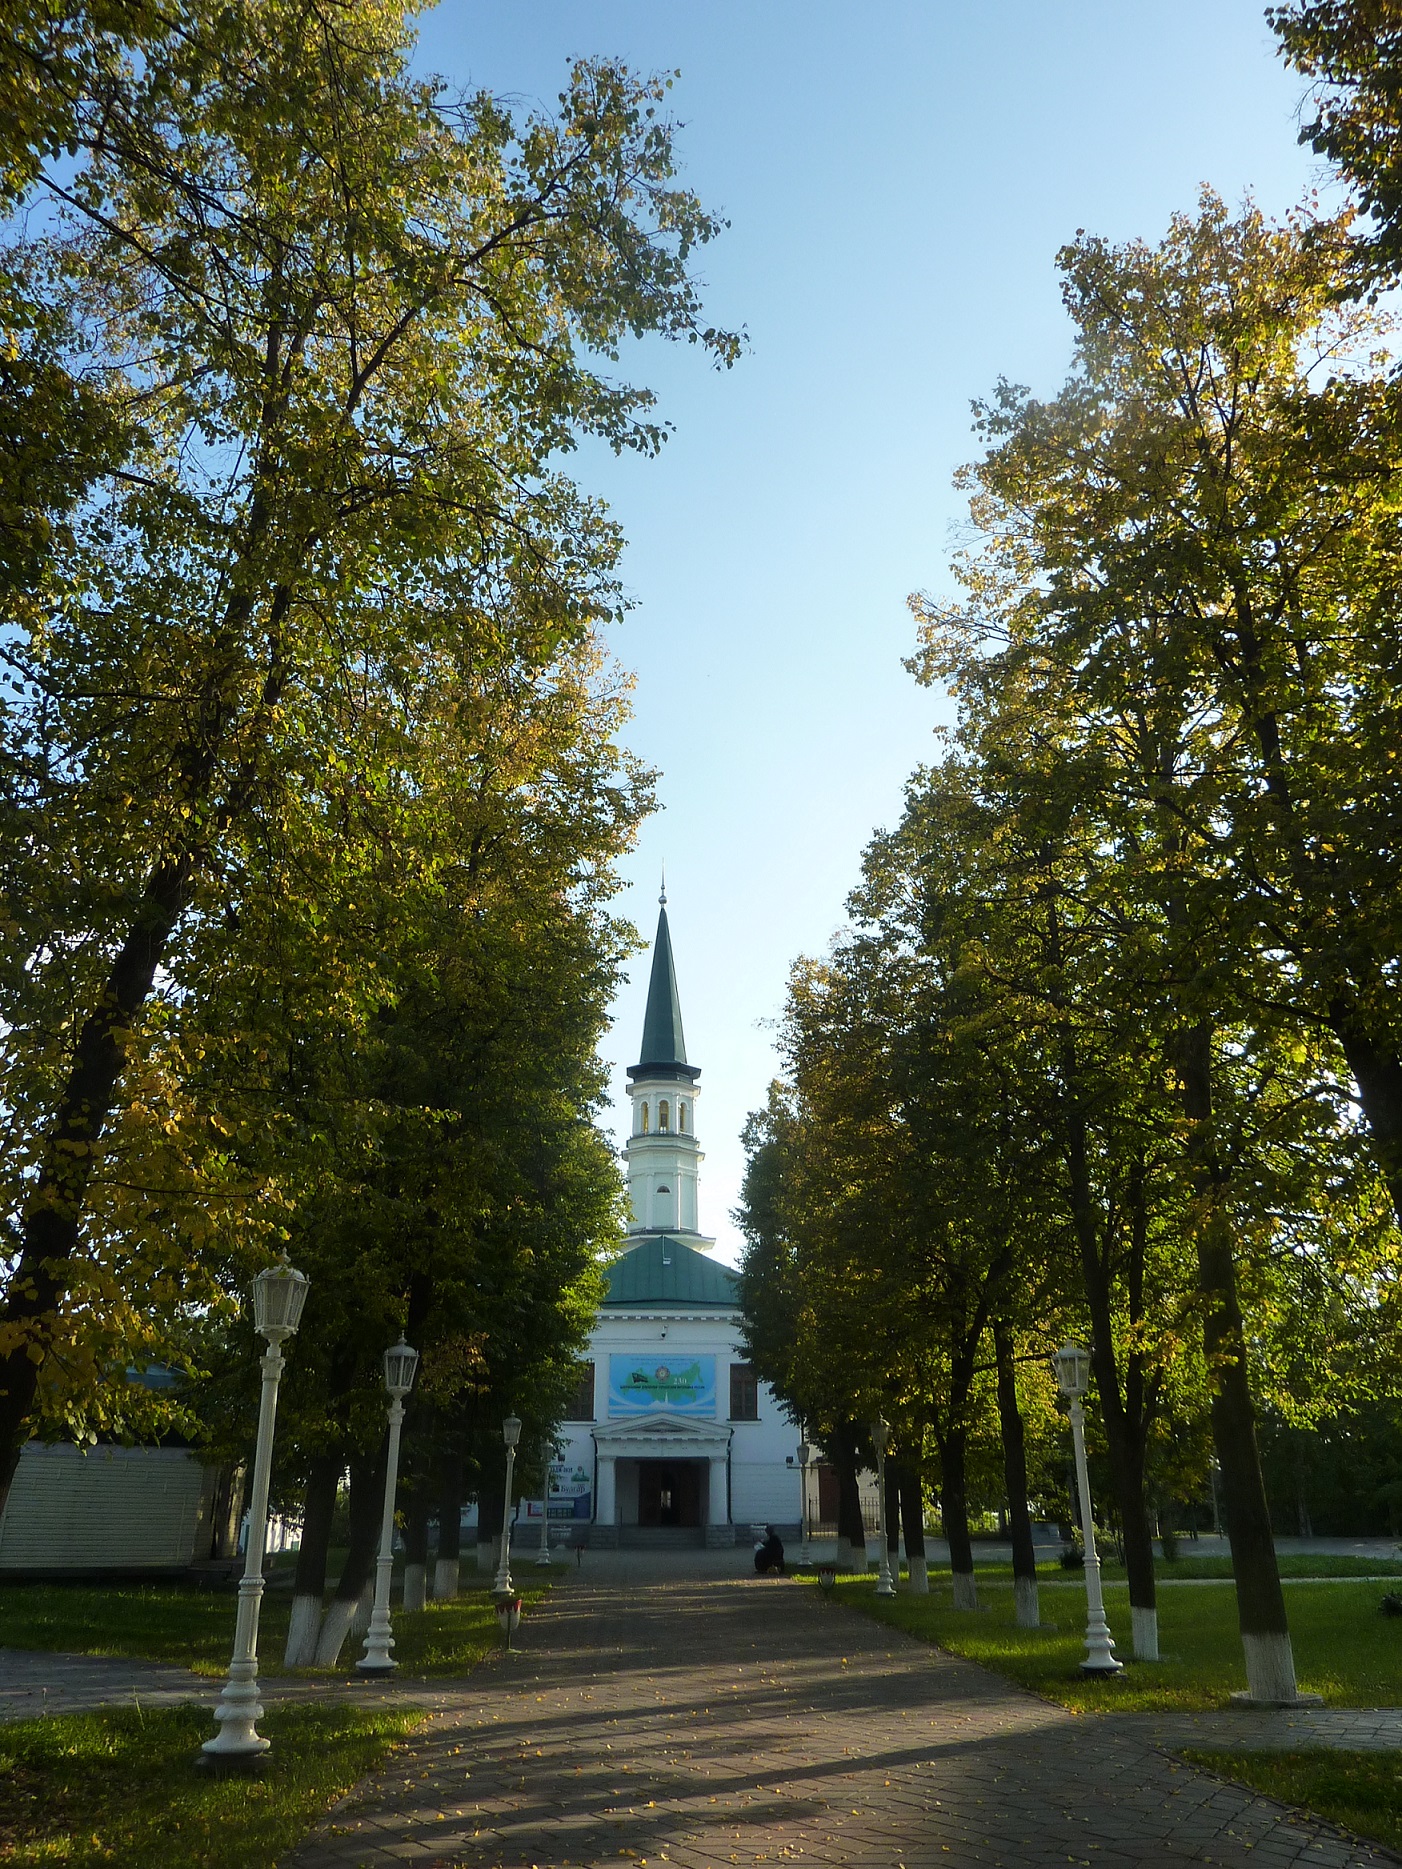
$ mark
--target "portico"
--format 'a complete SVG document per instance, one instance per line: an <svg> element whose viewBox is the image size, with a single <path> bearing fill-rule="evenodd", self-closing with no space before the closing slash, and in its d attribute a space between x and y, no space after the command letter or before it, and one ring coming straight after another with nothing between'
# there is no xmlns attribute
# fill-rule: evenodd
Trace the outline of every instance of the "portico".
<svg viewBox="0 0 1402 1869"><path fill-rule="evenodd" d="M727 1425L660 1417L649 1420L609 1422L593 1429L597 1473L596 1528L649 1527L704 1528L708 1545L732 1544L735 1535L730 1521L728 1467L733 1430Z"/></svg>

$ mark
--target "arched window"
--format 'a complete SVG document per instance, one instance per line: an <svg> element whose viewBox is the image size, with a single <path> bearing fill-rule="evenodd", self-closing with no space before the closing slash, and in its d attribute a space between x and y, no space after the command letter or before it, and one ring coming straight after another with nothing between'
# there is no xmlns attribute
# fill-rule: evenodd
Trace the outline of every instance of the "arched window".
<svg viewBox="0 0 1402 1869"><path fill-rule="evenodd" d="M688 1107L686 1101L679 1101L678 1110L678 1133L685 1133L687 1129L687 1115Z"/></svg>
<svg viewBox="0 0 1402 1869"><path fill-rule="evenodd" d="M641 1112L641 1133L645 1135L649 1133L649 1106L645 1100L640 1106Z"/></svg>
<svg viewBox="0 0 1402 1869"><path fill-rule="evenodd" d="M658 1128L660 1133L668 1132L670 1128L670 1106L668 1098L659 1099L658 1112Z"/></svg>

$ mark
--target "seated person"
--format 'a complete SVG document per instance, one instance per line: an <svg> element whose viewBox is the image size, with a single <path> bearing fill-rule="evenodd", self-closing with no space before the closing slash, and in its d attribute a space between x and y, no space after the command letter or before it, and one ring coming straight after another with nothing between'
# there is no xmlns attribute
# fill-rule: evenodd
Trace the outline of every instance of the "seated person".
<svg viewBox="0 0 1402 1869"><path fill-rule="evenodd" d="M766 1535L763 1541L755 1547L755 1569L758 1574L774 1573L780 1575L785 1575L785 1564L784 1547L773 1525L766 1525Z"/></svg>

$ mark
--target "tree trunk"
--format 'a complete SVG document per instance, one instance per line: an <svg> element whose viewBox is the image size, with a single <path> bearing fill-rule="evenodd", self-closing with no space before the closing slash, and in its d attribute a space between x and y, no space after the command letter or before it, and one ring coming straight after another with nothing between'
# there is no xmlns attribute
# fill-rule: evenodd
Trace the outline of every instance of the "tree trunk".
<svg viewBox="0 0 1402 1869"><path fill-rule="evenodd" d="M1389 1189L1398 1220L1402 1223L1402 1061L1393 1049L1380 1044L1358 1030L1358 1019L1352 1008L1338 1000L1329 1007L1329 1021L1342 1046L1351 1071L1358 1085L1360 1102L1367 1121L1376 1159Z"/></svg>
<svg viewBox="0 0 1402 1869"><path fill-rule="evenodd" d="M925 1549L923 1481L920 1466L914 1457L906 1456L896 1463L896 1469L900 1517L909 1573L909 1590L915 1594L928 1594L927 1562Z"/></svg>
<svg viewBox="0 0 1402 1869"><path fill-rule="evenodd" d="M431 1490L426 1475L419 1473L412 1482L406 1507L405 1530L405 1564L403 1594L403 1606L406 1611L420 1611L426 1606L428 1533L432 1504Z"/></svg>
<svg viewBox="0 0 1402 1869"><path fill-rule="evenodd" d="M350 1458L349 1549L333 1598L325 1613L316 1653L317 1666L335 1667L348 1636L352 1634L362 1614L368 1613L368 1598L373 1592L373 1573L381 1524L387 1452L387 1438L373 1457L357 1453Z"/></svg>
<svg viewBox="0 0 1402 1869"><path fill-rule="evenodd" d="M458 1595L460 1576L461 1514L464 1491L464 1462L461 1452L449 1451L444 1455L438 1499L438 1533L433 1594L435 1600L452 1600Z"/></svg>
<svg viewBox="0 0 1402 1869"><path fill-rule="evenodd" d="M289 1667L310 1666L315 1660L321 1623L328 1556L338 1488L344 1465L343 1454L316 1455L310 1463L305 1488L302 1533L294 1577L294 1591L283 1663Z"/></svg>
<svg viewBox="0 0 1402 1869"><path fill-rule="evenodd" d="M3 1510L24 1443L41 1370L49 1349L52 1317L62 1302L67 1265L76 1249L101 1141L113 1113L127 1036L149 996L171 933L188 900L192 861L188 854L157 865L149 877L133 925L109 969L96 1006L81 1024L69 1073L59 1093L21 1225L17 1256L0 1309L0 1325L13 1344L0 1360L0 1514Z"/></svg>
<svg viewBox="0 0 1402 1869"><path fill-rule="evenodd" d="M838 1482L837 1562L840 1567L865 1573L867 1569L866 1536L859 1489L855 1431L850 1424L844 1424L833 1437L831 1451Z"/></svg>
<svg viewBox="0 0 1402 1869"><path fill-rule="evenodd" d="M941 1510L945 1535L950 1551L954 1607L963 1610L977 1609L977 1595L966 1498L966 1429L946 1429L941 1442Z"/></svg>
<svg viewBox="0 0 1402 1869"><path fill-rule="evenodd" d="M1004 1323L996 1319L992 1326L997 1372L997 1393L1004 1466L1005 1488L1013 1561L1015 1621L1017 1627L1036 1628L1040 1625L1035 1549L1027 1497L1027 1479L1024 1426L1017 1403L1011 1334Z"/></svg>
<svg viewBox="0 0 1402 1869"><path fill-rule="evenodd" d="M1211 1414L1215 1446L1225 1494L1225 1509L1250 1697L1264 1703L1289 1703L1297 1698L1293 1654L1257 1440L1247 1360L1246 1334L1238 1294L1225 1185L1212 1134L1212 1030L1202 1022L1187 1034L1179 1052L1184 1111L1191 1125L1187 1151L1193 1172L1197 1211L1195 1231L1200 1291L1204 1300L1204 1348L1213 1390Z"/></svg>

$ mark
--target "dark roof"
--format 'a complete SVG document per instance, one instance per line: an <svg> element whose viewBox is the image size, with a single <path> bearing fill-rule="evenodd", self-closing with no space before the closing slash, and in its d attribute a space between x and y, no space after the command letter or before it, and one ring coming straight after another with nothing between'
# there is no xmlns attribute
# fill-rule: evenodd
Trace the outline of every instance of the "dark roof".
<svg viewBox="0 0 1402 1869"><path fill-rule="evenodd" d="M663 1234L629 1250L607 1270L608 1290L603 1302L605 1307L665 1304L734 1309L739 1307L738 1282L733 1272L675 1238Z"/></svg>
<svg viewBox="0 0 1402 1869"><path fill-rule="evenodd" d="M681 1014L665 904L660 910L656 936L639 1063L631 1068L630 1075L659 1067L691 1078L700 1074L696 1069L687 1065Z"/></svg>

